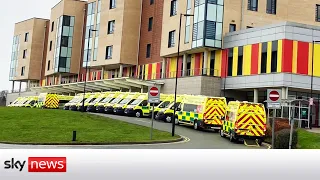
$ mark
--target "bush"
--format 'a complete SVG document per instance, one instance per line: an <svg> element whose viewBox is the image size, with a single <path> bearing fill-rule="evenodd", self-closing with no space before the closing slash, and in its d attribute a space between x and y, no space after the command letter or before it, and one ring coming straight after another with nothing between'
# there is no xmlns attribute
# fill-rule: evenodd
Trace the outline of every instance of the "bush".
<svg viewBox="0 0 320 180"><path fill-rule="evenodd" d="M284 119L276 118L275 121L275 132L282 131L280 130L286 129L290 129L290 127L288 119ZM271 118L270 123L268 123L266 133L266 137L270 137L271 139L272 135L272 120Z"/></svg>
<svg viewBox="0 0 320 180"><path fill-rule="evenodd" d="M275 143L274 148L277 149L289 149L290 131L290 129L283 129L275 133ZM298 139L298 135L297 130L295 130L293 131L292 140L292 149L295 149L297 146Z"/></svg>

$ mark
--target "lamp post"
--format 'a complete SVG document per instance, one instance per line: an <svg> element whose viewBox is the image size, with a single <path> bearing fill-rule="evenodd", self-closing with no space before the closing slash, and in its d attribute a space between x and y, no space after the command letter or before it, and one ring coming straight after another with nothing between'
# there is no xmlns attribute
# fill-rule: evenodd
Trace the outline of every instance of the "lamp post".
<svg viewBox="0 0 320 180"><path fill-rule="evenodd" d="M91 32L94 32L98 30L90 29L89 30L88 38L87 49L87 58L85 70L85 75L84 86L83 95L82 106L81 110L82 108L82 112L85 112L84 103L85 105L85 99L84 101L86 92L87 74L88 68L89 57L90 59L89 55L90 41Z"/></svg>
<svg viewBox="0 0 320 180"><path fill-rule="evenodd" d="M172 125L172 136L176 135L175 134L175 119L176 107L177 109L176 105L177 93L178 75L178 65L180 53L180 48L181 32L182 16L188 17L193 16L195 15L191 14L180 14L179 31L178 38L179 36L178 41L178 49L176 65L175 83L175 87L174 100L174 111L172 119L171 117Z"/></svg>

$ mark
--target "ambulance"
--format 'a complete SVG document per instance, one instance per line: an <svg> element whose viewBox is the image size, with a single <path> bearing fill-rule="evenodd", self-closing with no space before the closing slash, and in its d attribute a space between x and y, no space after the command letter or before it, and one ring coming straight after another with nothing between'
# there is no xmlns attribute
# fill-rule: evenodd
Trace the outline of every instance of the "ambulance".
<svg viewBox="0 0 320 180"><path fill-rule="evenodd" d="M200 96L186 95L183 100L177 108L175 118L177 119L175 120L177 124L181 124L189 126L193 126L194 130L207 129L212 129L216 131L220 130L222 123L224 117L226 112L227 106L226 98L222 97L213 97L198 95Z"/></svg>
<svg viewBox="0 0 320 180"><path fill-rule="evenodd" d="M73 97L71 96L60 95L48 93L41 93L38 98L38 101L36 105L37 108L44 108L53 109L57 109L61 106L62 106L66 103L70 101Z"/></svg>
<svg viewBox="0 0 320 180"><path fill-rule="evenodd" d="M20 97L18 101L16 103L12 104L11 103L11 107L18 107L22 104L26 102L28 99L28 97Z"/></svg>
<svg viewBox="0 0 320 180"><path fill-rule="evenodd" d="M264 105L259 103L232 101L230 101L228 105L226 116L220 131L220 137L224 137L228 136L230 141L244 140L248 139L257 140L258 144L261 145L264 139L266 131L266 113Z"/></svg>
<svg viewBox="0 0 320 180"><path fill-rule="evenodd" d="M18 97L17 99L7 106L9 107L13 107L20 102L23 98L24 97Z"/></svg>
<svg viewBox="0 0 320 180"><path fill-rule="evenodd" d="M131 93L122 93L118 95L117 98L113 99L110 103L106 104L105 104L104 108L105 106L105 113L113 113L114 111L114 106L119 103L129 95Z"/></svg>
<svg viewBox="0 0 320 180"><path fill-rule="evenodd" d="M88 104L87 108L87 112L96 112L96 107L98 104L99 103L103 101L110 93L108 92L103 92L105 93L101 93L101 95L92 102Z"/></svg>
<svg viewBox="0 0 320 180"><path fill-rule="evenodd" d="M157 120L165 121L165 122L169 123L173 120L172 119L174 112L174 107L176 107L180 105L180 104L187 95L179 95L176 100L176 104L175 106L174 99L173 99L171 103L165 107L160 109L156 115L155 118Z"/></svg>
<svg viewBox="0 0 320 180"><path fill-rule="evenodd" d="M83 103L78 103L77 106L77 110L80 111L86 111L89 104L90 103L91 103L100 96L101 96L101 93L91 93L90 96L89 96L85 99L84 106L83 108Z"/></svg>
<svg viewBox="0 0 320 180"><path fill-rule="evenodd" d="M38 100L38 96L31 96L27 98L29 99L20 106L21 107L33 108L36 107L37 102Z"/></svg>
<svg viewBox="0 0 320 180"><path fill-rule="evenodd" d="M130 93L126 98L122 100L118 103L114 105L113 110L114 114L122 115L125 114L125 110L129 104L130 104L136 100L141 94L139 93Z"/></svg>
<svg viewBox="0 0 320 180"><path fill-rule="evenodd" d="M69 101L69 102L64 105L64 110L68 110L71 108L69 107L75 104L79 102L77 101L80 101L82 98L83 94L77 94L77 95L73 97L73 99Z"/></svg>
<svg viewBox="0 0 320 180"><path fill-rule="evenodd" d="M84 97L82 93L81 97L78 99L78 101L74 103L70 106L69 110L76 111L77 111L79 106L82 105L83 101L87 101L85 100L90 97L92 94L93 93L86 93Z"/></svg>
<svg viewBox="0 0 320 180"><path fill-rule="evenodd" d="M125 110L125 114L128 116L136 116L137 118L144 117L150 117L152 114L152 106L149 102L148 104L148 94L140 94L140 96L134 101L129 105L127 107ZM163 94L161 94L160 97L160 103L156 104L155 105L155 111L159 104L160 104L165 100L167 99L169 95ZM155 114L156 116L156 113Z"/></svg>
<svg viewBox="0 0 320 180"><path fill-rule="evenodd" d="M110 92L112 93L108 93L110 94L100 102L95 105L96 109L96 112L103 113L105 112L105 106L106 106L110 103L122 93L119 92Z"/></svg>

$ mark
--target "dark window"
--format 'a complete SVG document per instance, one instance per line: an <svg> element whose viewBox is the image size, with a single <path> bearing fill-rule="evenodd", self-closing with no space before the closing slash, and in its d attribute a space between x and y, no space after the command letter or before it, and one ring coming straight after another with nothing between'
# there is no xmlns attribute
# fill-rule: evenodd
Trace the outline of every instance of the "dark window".
<svg viewBox="0 0 320 180"><path fill-rule="evenodd" d="M316 15L315 20L318 22L320 22L320 4L317 4L316 7Z"/></svg>
<svg viewBox="0 0 320 180"><path fill-rule="evenodd" d="M50 68L50 60L48 62L47 69L49 72Z"/></svg>
<svg viewBox="0 0 320 180"><path fill-rule="evenodd" d="M62 36L61 39L61 47L68 47L68 45L69 37L67 36Z"/></svg>
<svg viewBox="0 0 320 180"><path fill-rule="evenodd" d="M153 17L150 17L149 20L148 27L148 31L152 31L153 25Z"/></svg>
<svg viewBox="0 0 320 180"><path fill-rule="evenodd" d="M28 42L29 34L30 33L25 33L25 42Z"/></svg>
<svg viewBox="0 0 320 180"><path fill-rule="evenodd" d="M150 0L150 5L154 4L154 0Z"/></svg>
<svg viewBox="0 0 320 180"><path fill-rule="evenodd" d="M171 31L169 32L168 45L169 49L170 47L174 47L175 45L175 31Z"/></svg>
<svg viewBox="0 0 320 180"><path fill-rule="evenodd" d="M54 30L54 22L52 22L51 27L51 32L55 31Z"/></svg>
<svg viewBox="0 0 320 180"><path fill-rule="evenodd" d="M147 47L146 58L150 58L151 56L151 44L147 44Z"/></svg>
<svg viewBox="0 0 320 180"><path fill-rule="evenodd" d="M25 59L27 55L27 49L23 50L23 59Z"/></svg>
<svg viewBox="0 0 320 180"><path fill-rule="evenodd" d="M70 26L70 16L64 16L63 19L63 26Z"/></svg>
<svg viewBox="0 0 320 180"><path fill-rule="evenodd" d="M272 44L271 64L271 72L277 72L277 55L278 43L277 41L273 41Z"/></svg>
<svg viewBox="0 0 320 180"><path fill-rule="evenodd" d="M177 13L177 0L171 0L170 15L171 16L175 16Z"/></svg>
<svg viewBox="0 0 320 180"><path fill-rule="evenodd" d="M210 67L210 75L215 75L214 70L215 72L215 52L217 51L211 51Z"/></svg>
<svg viewBox="0 0 320 180"><path fill-rule="evenodd" d="M52 41L50 41L49 49L51 52L52 48Z"/></svg>
<svg viewBox="0 0 320 180"><path fill-rule="evenodd" d="M208 21L207 19L206 23L207 21L206 33L206 37L204 38L209 39L210 39L214 40L216 35L216 22L212 21ZM202 39L203 37L203 31L199 29L201 31L198 31L198 39ZM202 22L198 23L199 27L202 27L201 23Z"/></svg>
<svg viewBox="0 0 320 180"><path fill-rule="evenodd" d="M113 34L114 32L115 20L111 20L113 21L109 21L108 24L108 34Z"/></svg>
<svg viewBox="0 0 320 180"><path fill-rule="evenodd" d="M267 0L267 4L266 11L268 14L276 14L277 4L277 0Z"/></svg>
<svg viewBox="0 0 320 180"><path fill-rule="evenodd" d="M237 75L242 75L243 63L243 47L238 47L238 64L237 71Z"/></svg>
<svg viewBox="0 0 320 180"><path fill-rule="evenodd" d="M254 11L258 11L258 0L248 0L248 10Z"/></svg>
<svg viewBox="0 0 320 180"><path fill-rule="evenodd" d="M59 60L59 67L64 68L66 68L66 64L67 58L65 57L60 57Z"/></svg>
<svg viewBox="0 0 320 180"><path fill-rule="evenodd" d="M261 73L266 73L267 67L267 43L262 43L262 47L261 62Z"/></svg>
<svg viewBox="0 0 320 180"><path fill-rule="evenodd" d="M25 67L24 65L21 69L21 76L24 76L25 72Z"/></svg>
<svg viewBox="0 0 320 180"><path fill-rule="evenodd" d="M106 49L106 55L105 59L112 59L112 56L113 46L107 46Z"/></svg>
<svg viewBox="0 0 320 180"><path fill-rule="evenodd" d="M233 48L231 48L230 50L229 48L228 59L228 71L227 76L232 76L232 72L233 60Z"/></svg>
<svg viewBox="0 0 320 180"><path fill-rule="evenodd" d="M247 29L254 28L252 26L248 26L246 27Z"/></svg>
<svg viewBox="0 0 320 180"><path fill-rule="evenodd" d="M146 100L145 100L141 102L140 105L141 106L147 106L148 105L148 101Z"/></svg>
<svg viewBox="0 0 320 180"><path fill-rule="evenodd" d="M116 8L116 0L110 0L110 9L112 9Z"/></svg>
<svg viewBox="0 0 320 180"><path fill-rule="evenodd" d="M233 32L236 31L236 24L230 24L229 27L229 32Z"/></svg>
<svg viewBox="0 0 320 180"><path fill-rule="evenodd" d="M190 112L197 112L197 105L191 104L184 104L183 107L183 111Z"/></svg>

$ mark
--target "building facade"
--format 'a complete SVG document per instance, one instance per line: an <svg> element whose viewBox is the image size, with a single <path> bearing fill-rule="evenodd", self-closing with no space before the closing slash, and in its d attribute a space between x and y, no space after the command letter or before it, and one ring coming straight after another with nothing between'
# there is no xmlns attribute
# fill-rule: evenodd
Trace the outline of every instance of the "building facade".
<svg viewBox="0 0 320 180"><path fill-rule="evenodd" d="M22 55L20 44L26 30L19 30L21 26L16 25L10 76L11 81L28 81L35 82L39 87L31 88L35 91L46 91L70 93L82 92L83 83L86 79L89 83L88 91L101 91L111 89L127 91L138 90L144 91L149 82L161 84L164 93L173 93L176 74L178 78L178 93L199 94L214 96L225 96L230 100L234 99L261 102L266 101L266 88L281 88L285 98L303 98L307 99L311 97L311 88L315 104L313 111L313 125L320 126L319 115L320 75L319 62L320 45L316 41L320 41L320 0L303 1L299 0L167 0L140 0L136 1L118 0L91 0L87 2L76 0L63 0L51 9L51 20L42 20L48 29L42 28L43 33L36 33L42 41L44 49L40 59L31 59L30 63L26 60L27 65L34 61L33 70L25 71L27 77L11 76L15 73L20 73L21 67L19 59L14 54ZM36 49L27 50L31 55ZM38 76L28 74L37 72Z"/></svg>

